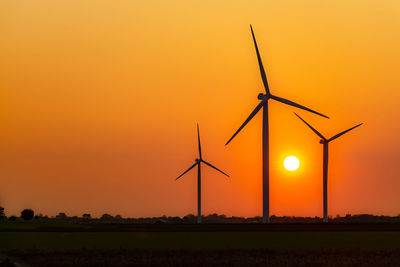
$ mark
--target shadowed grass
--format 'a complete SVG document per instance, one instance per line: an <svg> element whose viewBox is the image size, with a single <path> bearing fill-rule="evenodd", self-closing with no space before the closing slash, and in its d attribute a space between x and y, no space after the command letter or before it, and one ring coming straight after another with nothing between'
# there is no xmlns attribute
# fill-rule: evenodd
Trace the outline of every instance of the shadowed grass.
<svg viewBox="0 0 400 267"><path fill-rule="evenodd" d="M127 250L88 250L57 252L41 251L14 251L9 253L9 255L16 257L33 266L55 266L59 267L68 266L73 266L77 267L84 266L375 266L399 266L400 262L400 250L391 250L387 251L379 250L356 250L321 249L319 250L217 250L200 251L196 250L184 251L149 251Z"/></svg>
<svg viewBox="0 0 400 267"><path fill-rule="evenodd" d="M0 232L0 251L35 249L48 250L69 250L92 249L120 249L159 250L215 250L238 249L286 249L290 250L303 249L311 250L323 248L330 249L400 249L400 232Z"/></svg>

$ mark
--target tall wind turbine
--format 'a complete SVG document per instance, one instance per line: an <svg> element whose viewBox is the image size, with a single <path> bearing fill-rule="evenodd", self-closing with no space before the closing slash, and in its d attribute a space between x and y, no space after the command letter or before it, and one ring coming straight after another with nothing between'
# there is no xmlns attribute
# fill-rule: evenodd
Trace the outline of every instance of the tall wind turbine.
<svg viewBox="0 0 400 267"><path fill-rule="evenodd" d="M198 212L197 223L201 223L201 164L203 163L223 174L228 177L230 176L228 175L214 166L210 163L206 162L202 157L201 145L200 140L199 125L197 124L198 144L199 158L196 158L194 164L179 176L175 179L177 180L196 166L197 166L198 170L198 186L197 184L198 190Z"/></svg>
<svg viewBox="0 0 400 267"><path fill-rule="evenodd" d="M258 95L258 99L261 100L260 102L245 121L240 127L228 141L226 145L230 143L230 142L241 130L258 112L263 107L263 136L262 134L263 142L262 146L263 164L263 223L269 223L269 134L268 111L268 102L270 99L308 111L327 118L329 117L296 103L291 101L271 94L269 88L265 72L260 55L258 48L253 30L251 24L250 26L252 35L254 43L258 61L260 71L262 80L265 90L265 94L261 93Z"/></svg>
<svg viewBox="0 0 400 267"><path fill-rule="evenodd" d="M328 168L328 143L336 139L346 133L358 127L364 123L361 123L334 136L328 139L326 138L314 128L303 119L297 114L295 113L296 116L301 120L316 134L321 138L320 143L321 144L323 144L323 221L326 222L328 221L327 206L327 190Z"/></svg>

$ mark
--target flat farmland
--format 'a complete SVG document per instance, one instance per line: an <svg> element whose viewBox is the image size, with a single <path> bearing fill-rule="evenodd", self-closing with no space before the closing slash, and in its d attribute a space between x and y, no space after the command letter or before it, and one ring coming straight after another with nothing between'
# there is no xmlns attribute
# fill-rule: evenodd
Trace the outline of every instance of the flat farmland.
<svg viewBox="0 0 400 267"><path fill-rule="evenodd" d="M0 256L22 262L30 266L186 266L255 266L259 265L278 266L400 266L400 229L398 224L273 224L269 225L255 224L246 224L162 225L120 225L116 224L82 225L62 223L41 224L22 222L15 224L6 223L0 226Z"/></svg>
<svg viewBox="0 0 400 267"><path fill-rule="evenodd" d="M239 249L280 249L291 250L304 249L308 250L321 249L400 249L400 232L364 232L283 232L279 232L0 232L0 251L37 249L44 250L60 250L103 249L126 249L149 250L216 250Z"/></svg>
<svg viewBox="0 0 400 267"><path fill-rule="evenodd" d="M18 251L10 252L9 255L15 259L16 266L34 266L38 267L51 266L63 267L72 266L76 267L93 266L116 266L120 267L135 266L246 266L339 266L366 266L370 267L383 266L400 266L400 250L341 250L337 249L303 250L196 250L147 251L137 250L119 250L102 250L46 251Z"/></svg>

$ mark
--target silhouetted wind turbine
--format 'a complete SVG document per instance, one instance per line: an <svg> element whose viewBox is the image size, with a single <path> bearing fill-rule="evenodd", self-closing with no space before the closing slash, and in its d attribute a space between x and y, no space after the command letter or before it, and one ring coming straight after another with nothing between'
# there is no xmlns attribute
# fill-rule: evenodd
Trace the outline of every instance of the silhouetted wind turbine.
<svg viewBox="0 0 400 267"><path fill-rule="evenodd" d="M227 145L241 130L258 112L262 107L263 109L263 165L263 223L269 223L269 135L268 112L268 100L272 99L288 105L289 105L311 112L324 117L329 118L322 114L303 106L291 101L271 94L269 88L265 72L260 55L254 34L251 24L250 26L252 35L254 43L258 61L261 76L265 90L265 94L261 93L258 95L258 99L261 101L245 121L229 140L226 144Z"/></svg>
<svg viewBox="0 0 400 267"><path fill-rule="evenodd" d="M195 158L195 163L183 173L175 179L177 180L192 169L197 165L198 169L198 186L197 184L198 190L198 215L197 222L201 224L201 163L203 163L223 174L229 177L229 175L228 175L211 164L202 159L202 155L199 130L199 126L197 123L198 142L199 158Z"/></svg>
<svg viewBox="0 0 400 267"><path fill-rule="evenodd" d="M321 138L320 143L323 144L323 221L326 222L328 221L327 206L327 189L328 167L328 143L336 139L346 133L358 127L364 123L361 123L336 135L328 139L326 138L314 128L303 119L297 114L295 113L296 116L301 120L316 134Z"/></svg>

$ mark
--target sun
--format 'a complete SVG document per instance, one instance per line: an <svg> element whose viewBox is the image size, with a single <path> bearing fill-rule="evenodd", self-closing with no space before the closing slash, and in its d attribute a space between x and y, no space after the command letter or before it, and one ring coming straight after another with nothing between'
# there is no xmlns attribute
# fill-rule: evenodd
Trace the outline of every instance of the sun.
<svg viewBox="0 0 400 267"><path fill-rule="evenodd" d="M294 171L298 169L300 165L300 162L298 158L294 156L289 156L285 158L284 163L283 163L285 168L290 171Z"/></svg>

